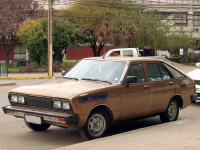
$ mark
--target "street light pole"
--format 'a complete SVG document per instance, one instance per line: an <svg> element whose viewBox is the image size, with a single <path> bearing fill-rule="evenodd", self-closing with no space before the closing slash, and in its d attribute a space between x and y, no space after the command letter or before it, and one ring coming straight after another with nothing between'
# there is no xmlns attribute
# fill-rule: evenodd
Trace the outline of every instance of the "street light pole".
<svg viewBox="0 0 200 150"><path fill-rule="evenodd" d="M53 0L48 0L48 75L49 77L53 77L53 54L52 56L53 52L53 47L52 32L52 8Z"/></svg>

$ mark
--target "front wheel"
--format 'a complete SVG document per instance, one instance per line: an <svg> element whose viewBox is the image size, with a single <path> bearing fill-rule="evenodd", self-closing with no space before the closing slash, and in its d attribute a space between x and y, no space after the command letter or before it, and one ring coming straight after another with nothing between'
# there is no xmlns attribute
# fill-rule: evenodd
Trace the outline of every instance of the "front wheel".
<svg viewBox="0 0 200 150"><path fill-rule="evenodd" d="M28 128L29 128L35 131L44 131L48 129L51 125L49 124L40 124L42 125L38 124L30 123L25 121L26 124Z"/></svg>
<svg viewBox="0 0 200 150"><path fill-rule="evenodd" d="M89 116L83 128L80 128L79 131L81 135L84 139L90 139L88 140L99 138L104 136L108 130L110 125L110 122L109 117L107 113L107 112L102 109L98 109L94 111L89 115Z"/></svg>
<svg viewBox="0 0 200 150"><path fill-rule="evenodd" d="M167 122L176 121L178 119L179 111L179 106L176 100L171 100L165 112L160 115L160 118L161 122L165 123Z"/></svg>

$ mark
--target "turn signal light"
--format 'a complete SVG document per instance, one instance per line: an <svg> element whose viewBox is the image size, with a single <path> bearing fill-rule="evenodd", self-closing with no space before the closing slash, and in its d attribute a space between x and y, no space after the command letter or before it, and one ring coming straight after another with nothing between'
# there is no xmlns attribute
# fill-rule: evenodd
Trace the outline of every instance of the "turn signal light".
<svg viewBox="0 0 200 150"><path fill-rule="evenodd" d="M9 110L7 110L6 111L8 114L12 114L13 112Z"/></svg>
<svg viewBox="0 0 200 150"><path fill-rule="evenodd" d="M63 122L65 122L65 119L63 118L58 118L58 121Z"/></svg>

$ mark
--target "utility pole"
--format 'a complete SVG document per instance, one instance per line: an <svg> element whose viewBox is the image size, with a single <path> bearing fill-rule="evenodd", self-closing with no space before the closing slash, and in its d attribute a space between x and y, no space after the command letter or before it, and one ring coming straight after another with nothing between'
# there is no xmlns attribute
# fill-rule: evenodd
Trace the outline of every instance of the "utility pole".
<svg viewBox="0 0 200 150"><path fill-rule="evenodd" d="M48 75L49 77L53 77L53 45L52 30L52 10L53 0L48 0Z"/></svg>

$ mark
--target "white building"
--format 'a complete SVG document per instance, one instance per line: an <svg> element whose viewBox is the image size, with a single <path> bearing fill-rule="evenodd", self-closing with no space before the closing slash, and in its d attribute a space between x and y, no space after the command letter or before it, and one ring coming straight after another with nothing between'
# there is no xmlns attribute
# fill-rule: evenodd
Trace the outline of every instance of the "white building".
<svg viewBox="0 0 200 150"><path fill-rule="evenodd" d="M74 4L76 0L52 0L53 2L53 8L56 10L66 9ZM48 8L48 1L50 0L34 0L34 2L36 2L41 5L42 5L43 8L47 10Z"/></svg>
<svg viewBox="0 0 200 150"><path fill-rule="evenodd" d="M140 3L148 5L150 10L155 10L158 14L159 18L168 26L169 26L169 32L174 33L183 32L187 33L191 35L195 38L200 37L200 0L133 0L133 2L138 3Z"/></svg>

